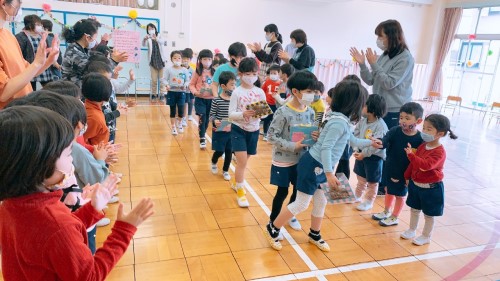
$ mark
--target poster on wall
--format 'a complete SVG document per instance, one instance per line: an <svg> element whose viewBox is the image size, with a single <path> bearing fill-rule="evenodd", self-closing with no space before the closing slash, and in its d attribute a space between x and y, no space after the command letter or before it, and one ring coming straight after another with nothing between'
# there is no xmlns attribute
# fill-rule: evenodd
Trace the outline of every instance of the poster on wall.
<svg viewBox="0 0 500 281"><path fill-rule="evenodd" d="M57 1L77 3L93 4L100 5L115 6L135 8L145 9L158 10L158 0L55 0Z"/></svg>
<svg viewBox="0 0 500 281"><path fill-rule="evenodd" d="M115 29L112 34L112 38L114 43L114 48L121 52L125 52L128 54L128 58L127 62L140 63L141 41L140 32L136 31L123 30L119 29Z"/></svg>

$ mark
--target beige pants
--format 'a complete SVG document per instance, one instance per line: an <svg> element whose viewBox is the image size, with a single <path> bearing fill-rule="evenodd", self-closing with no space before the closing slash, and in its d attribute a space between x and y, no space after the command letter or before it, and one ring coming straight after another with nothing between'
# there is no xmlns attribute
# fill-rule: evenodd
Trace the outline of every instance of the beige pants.
<svg viewBox="0 0 500 281"><path fill-rule="evenodd" d="M161 94L165 92L166 89L163 80L164 72L164 68L158 70L153 67L150 66L151 76L151 92L154 96L158 94L158 79L160 82L160 89L159 93Z"/></svg>

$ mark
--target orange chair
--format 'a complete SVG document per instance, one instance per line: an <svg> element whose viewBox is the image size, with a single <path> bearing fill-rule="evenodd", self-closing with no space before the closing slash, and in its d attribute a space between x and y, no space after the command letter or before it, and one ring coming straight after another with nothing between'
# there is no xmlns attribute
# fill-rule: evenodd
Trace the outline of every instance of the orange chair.
<svg viewBox="0 0 500 281"><path fill-rule="evenodd" d="M430 111L431 109L432 111L433 106L436 101L439 103L441 99L441 94L439 92L431 91L428 94L427 101L431 103ZM439 109L439 105L438 103L438 107Z"/></svg>
<svg viewBox="0 0 500 281"><path fill-rule="evenodd" d="M488 115L490 116L488 124L489 125L492 119L495 118L497 119L497 124L499 123L500 119L500 102L493 102L493 103L489 111L484 114L483 120L483 122L487 114Z"/></svg>
<svg viewBox="0 0 500 281"><path fill-rule="evenodd" d="M448 96L446 100L446 103L442 105L441 110L442 111L447 108L452 108L453 110L452 115L453 117L456 108L458 107L459 111L459 115L462 102L462 98L458 96Z"/></svg>

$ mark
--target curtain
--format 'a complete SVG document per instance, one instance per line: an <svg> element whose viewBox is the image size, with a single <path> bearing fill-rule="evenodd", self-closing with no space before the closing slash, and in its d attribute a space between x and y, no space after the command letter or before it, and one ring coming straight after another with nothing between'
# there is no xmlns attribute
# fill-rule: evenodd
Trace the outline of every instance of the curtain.
<svg viewBox="0 0 500 281"><path fill-rule="evenodd" d="M138 7L137 2L137 0L62 0L66 2L78 3L99 4L103 5L116 6L127 7L136 8Z"/></svg>
<svg viewBox="0 0 500 281"><path fill-rule="evenodd" d="M463 8L446 8L445 10L444 21L442 27L442 34L440 40L438 52L435 64L432 68L432 73L430 77L430 87L429 91L433 91L441 93L442 87L442 66L452 43L460 22L462 15Z"/></svg>

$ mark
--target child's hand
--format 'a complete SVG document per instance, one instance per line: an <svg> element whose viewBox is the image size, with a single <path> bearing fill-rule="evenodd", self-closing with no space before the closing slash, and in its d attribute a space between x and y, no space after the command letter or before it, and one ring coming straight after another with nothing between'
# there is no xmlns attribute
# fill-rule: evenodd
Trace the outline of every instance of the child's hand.
<svg viewBox="0 0 500 281"><path fill-rule="evenodd" d="M312 132L311 133L311 137L315 142L319 139L320 133L319 131L314 131Z"/></svg>
<svg viewBox="0 0 500 281"><path fill-rule="evenodd" d="M300 151L304 149L302 148L308 147L308 145L301 143L305 140L304 139L303 137L300 141L296 142L295 143L295 152L299 152Z"/></svg>
<svg viewBox="0 0 500 281"><path fill-rule="evenodd" d="M405 184L408 188L409 182L409 180L406 180L405 183Z"/></svg>
<svg viewBox="0 0 500 281"><path fill-rule="evenodd" d="M382 149L383 148L383 144L382 140L378 139L372 137L372 138L369 139L373 142L372 143L371 146L378 149Z"/></svg>
<svg viewBox="0 0 500 281"><path fill-rule="evenodd" d="M360 64L365 64L365 55L363 49L360 53L355 47L351 47L350 50L350 54L355 61Z"/></svg>
<svg viewBox="0 0 500 281"><path fill-rule="evenodd" d="M334 190L339 190L339 188L341 184L340 182L337 178L333 173L326 173L327 181L329 186Z"/></svg>
<svg viewBox="0 0 500 281"><path fill-rule="evenodd" d="M223 123L219 120L215 120L214 122L216 126L217 127L218 127Z"/></svg>
<svg viewBox="0 0 500 281"><path fill-rule="evenodd" d="M410 143L408 143L406 148L404 149L407 155L412 154L413 152L413 151L412 147Z"/></svg>
<svg viewBox="0 0 500 281"><path fill-rule="evenodd" d="M103 210L105 208L112 196L112 195L109 190L101 185L102 184L96 183L98 184L93 185L93 188L91 196L91 203L95 210L99 211L99 212Z"/></svg>
<svg viewBox="0 0 500 281"><path fill-rule="evenodd" d="M255 111L253 110L246 110L244 111L243 112L243 117L248 120L250 118L254 116L255 115Z"/></svg>
<svg viewBox="0 0 500 281"><path fill-rule="evenodd" d="M108 156L108 152L105 146L102 143L98 145L94 145L94 150L93 155L96 160L102 160L104 161Z"/></svg>
<svg viewBox="0 0 500 281"><path fill-rule="evenodd" d="M131 70L130 68L129 73L129 78L131 81L135 81L136 77L135 79L135 74L132 68Z"/></svg>
<svg viewBox="0 0 500 281"><path fill-rule="evenodd" d="M363 153L359 152L356 152L353 154L355 159L361 161L365 158L364 157Z"/></svg>
<svg viewBox="0 0 500 281"><path fill-rule="evenodd" d="M125 214L123 210L123 205L121 202L118 208L117 221L121 221L132 225L137 227L145 221L145 220L155 213L153 209L154 205L153 201L149 198L143 198L138 205L133 208L131 212Z"/></svg>
<svg viewBox="0 0 500 281"><path fill-rule="evenodd" d="M121 105L119 105L117 109L120 113L120 117L122 115L126 115L128 111L128 107L124 107Z"/></svg>

